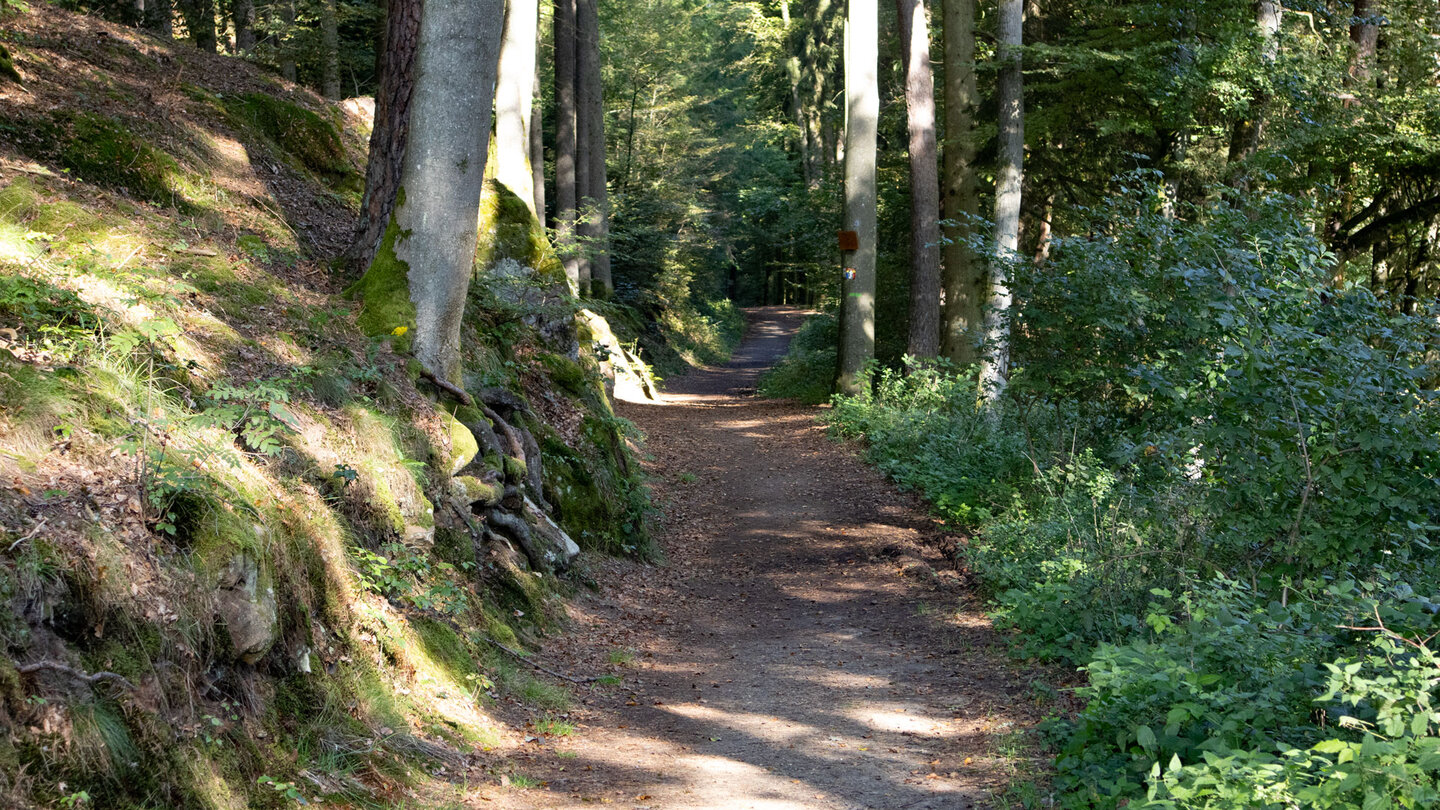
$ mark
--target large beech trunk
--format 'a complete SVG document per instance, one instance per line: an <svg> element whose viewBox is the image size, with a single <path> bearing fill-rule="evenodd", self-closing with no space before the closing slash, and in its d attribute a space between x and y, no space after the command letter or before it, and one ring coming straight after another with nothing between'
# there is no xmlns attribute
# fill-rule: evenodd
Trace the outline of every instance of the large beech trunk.
<svg viewBox="0 0 1440 810"><path fill-rule="evenodd" d="M495 102L496 179L535 211L534 176L530 162L530 134L536 73L536 39L538 24L538 0L506 0L505 24L500 53Z"/></svg>
<svg viewBox="0 0 1440 810"><path fill-rule="evenodd" d="M1008 268L1017 256L1023 177L1024 136L1023 80L1021 60L1023 0L1001 0L999 8L998 88L999 118L997 181L994 215L996 250L990 269L990 294L984 318L985 342L979 377L979 394L982 407L992 416L998 413L996 406L1004 390L1008 373L1011 295Z"/></svg>
<svg viewBox="0 0 1440 810"><path fill-rule="evenodd" d="M976 348L983 317L982 307L986 290L985 265L970 250L971 223L979 212L976 185L976 150L973 131L978 97L975 72L975 0L944 0L945 117L943 201L945 219L957 223L949 228L949 239L943 249L944 322L942 327L941 350L944 356L958 364L972 364L978 359Z"/></svg>
<svg viewBox="0 0 1440 810"><path fill-rule="evenodd" d="M840 358L837 388L841 393L853 395L861 392L864 367L874 357L874 318L875 310L877 211L876 143L879 106L877 73L878 69L878 13L876 0L849 0L846 34L845 69L847 108L844 155L845 188L844 229L857 232L859 249L845 252L842 279Z"/></svg>

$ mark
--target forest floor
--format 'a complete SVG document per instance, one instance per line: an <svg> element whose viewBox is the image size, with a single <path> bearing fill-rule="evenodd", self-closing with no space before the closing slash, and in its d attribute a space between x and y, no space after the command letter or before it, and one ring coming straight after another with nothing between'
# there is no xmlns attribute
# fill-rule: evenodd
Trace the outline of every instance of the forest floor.
<svg viewBox="0 0 1440 810"><path fill-rule="evenodd" d="M781 356L806 313L791 308L750 309L748 335L728 366L695 372L671 384L658 404L619 403L620 413L643 431L647 468L662 515L656 527L667 562L657 566L608 559L594 564L601 589L574 600L567 637L547 643L540 658L546 665L580 674L623 669L621 685L580 687L576 708L507 754L517 774L510 790L490 788L467 797L469 807L566 808L605 804L628 808L953 810L985 806L1016 772L1025 751L1017 732L1038 719L1026 673L1016 670L962 573L953 570L943 549L952 542L915 498L897 491L848 447L828 439L814 408L754 397L756 376Z"/></svg>

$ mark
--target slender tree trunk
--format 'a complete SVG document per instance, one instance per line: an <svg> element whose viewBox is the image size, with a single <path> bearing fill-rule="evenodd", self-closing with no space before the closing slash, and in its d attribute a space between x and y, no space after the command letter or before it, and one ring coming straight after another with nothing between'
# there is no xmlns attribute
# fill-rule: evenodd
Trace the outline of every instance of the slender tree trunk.
<svg viewBox="0 0 1440 810"><path fill-rule="evenodd" d="M985 265L970 250L971 222L979 213L976 176L976 150L973 130L978 99L975 71L975 0L944 0L945 132L943 198L945 218L955 224L950 230L948 243L943 247L944 259L943 283L945 298L942 349L944 356L957 364L968 365L979 359L976 349L983 318L983 305L986 288Z"/></svg>
<svg viewBox="0 0 1440 810"><path fill-rule="evenodd" d="M1252 95L1247 116L1234 124L1228 156L1228 163L1232 165L1240 164L1252 157L1258 152L1263 137L1269 94L1266 90L1258 90ZM1279 45L1277 37L1282 18L1282 6L1274 0L1257 0L1254 4L1255 20L1263 69L1268 71L1277 58ZM1244 189L1249 187L1248 173L1241 167L1235 174L1232 182L1235 187Z"/></svg>
<svg viewBox="0 0 1440 810"><path fill-rule="evenodd" d="M278 37L279 43L279 66L282 77L294 83L298 77L294 39L297 17L296 0L279 0L279 4L282 27Z"/></svg>
<svg viewBox="0 0 1440 810"><path fill-rule="evenodd" d="M173 36L173 25L172 21L173 7L171 0L147 0L144 13L143 22L144 28L159 36L168 39Z"/></svg>
<svg viewBox="0 0 1440 810"><path fill-rule="evenodd" d="M1370 83L1374 60L1377 53L1379 28L1376 20L1380 13L1379 5L1371 0L1353 0L1353 16L1349 30L1349 35L1355 49L1352 58L1349 72L1352 80L1357 85L1368 86Z"/></svg>
<svg viewBox="0 0 1440 810"><path fill-rule="evenodd" d="M896 0L902 60L906 75L906 96L911 196L911 254L908 353L917 358L934 359L939 352L941 282L940 275L939 200L934 83L931 69L927 13L923 0Z"/></svg>
<svg viewBox="0 0 1440 810"><path fill-rule="evenodd" d="M235 48L238 53L247 54L252 52L256 43L254 28L255 20L255 13L254 0L232 0L232 21L235 33Z"/></svg>
<svg viewBox="0 0 1440 810"><path fill-rule="evenodd" d="M532 86L532 108L529 126L529 157L532 173L533 207L538 222L541 228L547 227L544 153L543 140L542 111L540 100L541 90L538 69Z"/></svg>
<svg viewBox="0 0 1440 810"><path fill-rule="evenodd" d="M341 79L339 65L339 44L337 0L323 0L320 4L321 18L322 95L330 99L338 99L342 97Z"/></svg>
<svg viewBox="0 0 1440 810"><path fill-rule="evenodd" d="M1000 0L998 28L998 89L999 117L997 183L994 215L996 252L990 268L990 294L984 320L985 342L979 377L979 396L982 409L992 418L998 417L998 402L1005 389L1009 360L1011 292L1009 286L1009 268L1018 251L1023 175L1024 131L1023 82L1021 59L1023 0Z"/></svg>
<svg viewBox="0 0 1440 810"><path fill-rule="evenodd" d="M215 11L214 0L178 0L192 44L198 49L211 53L216 53L218 43L215 25Z"/></svg>
<svg viewBox="0 0 1440 810"><path fill-rule="evenodd" d="M533 95L536 78L536 39L538 23L538 0L506 0L506 11L496 90L495 121L496 160L495 179L534 210L534 176L530 162L530 120L534 105Z"/></svg>
<svg viewBox="0 0 1440 810"><path fill-rule="evenodd" d="M554 101L556 121L555 150L555 204L556 240L572 290L580 292L580 260L576 244L576 230L578 199L577 176L576 89L576 0L555 0L554 28Z"/></svg>
<svg viewBox="0 0 1440 810"><path fill-rule="evenodd" d="M862 392L864 367L874 356L877 214L876 138L879 107L878 86L878 17L877 0L849 0L846 29L845 68L847 115L845 130L845 187L844 226L858 235L858 250L846 252L842 281L840 361L837 388L842 394L855 395Z"/></svg>
<svg viewBox="0 0 1440 810"><path fill-rule="evenodd" d="M376 321L395 309L393 301L375 300L382 290L408 297L414 308L414 325L408 332L415 358L427 372L456 384L461 381L459 348L465 299L472 272L477 239L478 209L484 182L500 39L503 25L503 0L425 0L415 67L416 82L411 100L411 127L402 170L403 197L396 201L390 235L359 287L365 292L365 310L360 318L369 328L390 326ZM393 289L399 273L405 273L406 289Z"/></svg>
<svg viewBox="0 0 1440 810"><path fill-rule="evenodd" d="M422 0L387 0L383 33L380 47L381 59L366 174L366 184L354 238L344 257L348 265L356 269L369 267L390 220L398 190L410 128L410 106L415 80L415 61L420 28Z"/></svg>
<svg viewBox="0 0 1440 810"><path fill-rule="evenodd" d="M580 148L580 164L576 169L585 175L583 207L585 211L590 294L604 299L613 292L610 266L609 243L608 182L606 162L606 141L599 23L597 0L578 0L577 48L579 81L577 114L586 124L582 127L577 126L577 134L583 131L585 140L578 140Z"/></svg>

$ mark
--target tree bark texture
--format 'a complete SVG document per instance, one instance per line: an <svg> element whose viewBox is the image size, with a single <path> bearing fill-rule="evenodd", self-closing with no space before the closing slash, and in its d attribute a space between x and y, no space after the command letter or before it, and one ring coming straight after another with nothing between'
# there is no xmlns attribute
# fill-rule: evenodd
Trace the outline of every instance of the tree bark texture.
<svg viewBox="0 0 1440 810"><path fill-rule="evenodd" d="M1349 35L1354 47L1349 73L1353 82L1360 85L1369 85L1374 62L1378 47L1379 26L1376 21L1382 12L1372 0L1353 0L1353 15L1349 31Z"/></svg>
<svg viewBox="0 0 1440 810"><path fill-rule="evenodd" d="M609 222L606 156L606 142L599 21L597 0L578 0L577 14L578 96L577 116L584 120L584 126L577 126L577 133L584 132L584 139L578 141L580 155L577 172L584 174L582 209L586 223L587 255L591 295L603 298L613 292L609 251Z"/></svg>
<svg viewBox="0 0 1440 810"><path fill-rule="evenodd" d="M902 60L905 69L911 196L911 254L908 353L914 357L932 359L938 355L941 288L939 221L940 217L934 84L931 68L927 12L923 0L896 0Z"/></svg>
<svg viewBox="0 0 1440 810"><path fill-rule="evenodd" d="M235 48L238 53L247 54L253 51L256 43L255 30L255 11L254 0L232 0L232 22L235 34Z"/></svg>
<svg viewBox="0 0 1440 810"><path fill-rule="evenodd" d="M837 388L842 394L854 395L862 392L864 367L874 357L874 328L876 277L877 197L876 155L879 105L878 82L878 0L849 0L846 30L845 67L847 113L845 131L844 174L845 178L844 229L857 232L859 249L846 252L842 280L840 360Z"/></svg>
<svg viewBox="0 0 1440 810"><path fill-rule="evenodd" d="M496 158L495 179L522 200L534 211L534 177L530 160L530 132L536 74L536 52L538 20L538 0L506 0L504 32L501 45L496 91L495 122Z"/></svg>
<svg viewBox="0 0 1440 810"><path fill-rule="evenodd" d="M944 323L942 328L941 349L944 356L957 364L972 364L979 358L976 349L983 317L983 305L987 282L984 263L973 254L968 242L972 232L971 222L979 213L976 177L976 150L973 129L979 99L975 71L975 28L976 0L944 0L945 128L943 198L945 219L955 223L950 229L948 242L943 249Z"/></svg>
<svg viewBox="0 0 1440 810"><path fill-rule="evenodd" d="M545 169L541 104L539 102L541 92L538 69L535 74L532 92L533 105L529 125L529 158L532 172L533 206L540 228L547 228L545 177Z"/></svg>
<svg viewBox="0 0 1440 810"><path fill-rule="evenodd" d="M330 99L338 99L342 97L342 91L339 62L339 41L337 0L323 0L320 4L321 18L321 29L322 95Z"/></svg>
<svg viewBox="0 0 1440 810"><path fill-rule="evenodd" d="M142 23L145 29L167 39L171 38L173 34L173 23L172 19L173 9L172 0L147 0L144 11Z"/></svg>
<svg viewBox="0 0 1440 810"><path fill-rule="evenodd" d="M1008 268L1017 257L1023 178L1024 132L1023 82L1021 59L1023 0L1000 0L998 42L998 89L999 117L997 179L994 222L996 247L990 270L990 293L984 319L985 342L979 377L979 393L982 409L992 416L998 413L996 407L1005 387L1009 360L1011 295Z"/></svg>
<svg viewBox="0 0 1440 810"><path fill-rule="evenodd" d="M215 9L214 0L180 0L179 4L189 37L196 48L211 53L216 53L218 44L215 23Z"/></svg>
<svg viewBox="0 0 1440 810"><path fill-rule="evenodd" d="M555 217L556 243L572 290L580 292L580 260L576 244L576 223L578 206L576 116L576 0L555 0L553 32L554 37L555 175Z"/></svg>
<svg viewBox="0 0 1440 810"><path fill-rule="evenodd" d="M381 47L381 59L366 174L366 184L354 239L345 257L350 267L358 269L369 267L391 217L398 189L410 124L410 105L415 79L415 61L422 8L422 0L387 0Z"/></svg>
<svg viewBox="0 0 1440 810"><path fill-rule="evenodd" d="M278 34L279 46L279 66L282 77L289 81L294 82L298 77L295 49L294 32L296 27L297 17L296 0L279 0L279 4L282 29Z"/></svg>
<svg viewBox="0 0 1440 810"><path fill-rule="evenodd" d="M404 194L395 207L395 258L408 268L408 286L415 313L413 351L421 365L440 378L459 382L461 322L476 249L479 202L483 188L503 15L503 0L426 0L421 20L411 108L411 126L401 174Z"/></svg>

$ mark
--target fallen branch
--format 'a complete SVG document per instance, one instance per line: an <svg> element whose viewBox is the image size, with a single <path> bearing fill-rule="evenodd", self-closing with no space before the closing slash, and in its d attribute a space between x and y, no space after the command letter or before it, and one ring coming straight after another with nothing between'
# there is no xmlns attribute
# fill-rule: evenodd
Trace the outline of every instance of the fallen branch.
<svg viewBox="0 0 1440 810"><path fill-rule="evenodd" d="M89 674L64 664L48 660L43 660L18 667L17 672L21 674L30 674L43 670L49 670L68 675L77 680L93 685L102 681L117 683L132 691L136 688L128 679L116 673L105 671Z"/></svg>
<svg viewBox="0 0 1440 810"><path fill-rule="evenodd" d="M603 676L593 676L581 678L572 677L549 669L531 660L522 652L509 647L487 636L481 636L486 641L520 661L545 674L576 684L585 684L599 681Z"/></svg>
<svg viewBox="0 0 1440 810"><path fill-rule="evenodd" d="M471 395L462 388L437 375L429 369L422 366L419 374L440 389L455 396L461 403L467 406L474 406L475 402Z"/></svg>
<svg viewBox="0 0 1440 810"><path fill-rule="evenodd" d="M12 543L7 550L7 552L13 552L15 548L33 537L46 525L48 518L42 517L34 527L29 532Z"/></svg>

